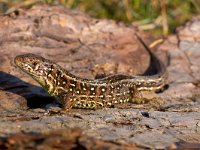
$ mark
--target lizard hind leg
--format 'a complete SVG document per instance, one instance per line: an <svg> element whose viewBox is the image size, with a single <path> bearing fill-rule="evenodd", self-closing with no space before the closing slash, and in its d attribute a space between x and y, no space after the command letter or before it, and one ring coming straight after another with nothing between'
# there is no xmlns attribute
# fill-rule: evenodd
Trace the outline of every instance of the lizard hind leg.
<svg viewBox="0 0 200 150"><path fill-rule="evenodd" d="M130 101L131 103L140 104L144 104L148 102L148 99L144 97L143 96L142 92L135 89L131 89L130 92L131 90L131 95L132 99Z"/></svg>
<svg viewBox="0 0 200 150"><path fill-rule="evenodd" d="M159 108L163 103L164 105L164 102L162 98L157 95L154 91L141 91L133 90L132 96L132 100L129 101L136 104L147 104L148 102L148 105L155 108Z"/></svg>

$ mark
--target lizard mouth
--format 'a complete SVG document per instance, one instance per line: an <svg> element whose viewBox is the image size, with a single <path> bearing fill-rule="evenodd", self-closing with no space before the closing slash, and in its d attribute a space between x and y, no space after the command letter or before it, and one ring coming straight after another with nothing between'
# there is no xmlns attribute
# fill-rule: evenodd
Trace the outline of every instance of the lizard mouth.
<svg viewBox="0 0 200 150"><path fill-rule="evenodd" d="M22 61L22 58L20 56L16 56L14 59L15 64L16 64L19 68Z"/></svg>
<svg viewBox="0 0 200 150"><path fill-rule="evenodd" d="M18 55L20 56L16 56L14 60L15 63L17 67L19 67L21 70L30 75L33 77L37 77L37 76L34 72L32 67L30 66L32 65L29 65L23 56L24 55Z"/></svg>
<svg viewBox="0 0 200 150"><path fill-rule="evenodd" d="M36 59L37 57L37 55L31 54L27 54L23 55L19 55L15 57L14 61L17 67L18 67L24 72L29 75L35 80L41 84L42 86L46 84L44 84L45 70L41 68L40 69L40 64L38 60Z"/></svg>

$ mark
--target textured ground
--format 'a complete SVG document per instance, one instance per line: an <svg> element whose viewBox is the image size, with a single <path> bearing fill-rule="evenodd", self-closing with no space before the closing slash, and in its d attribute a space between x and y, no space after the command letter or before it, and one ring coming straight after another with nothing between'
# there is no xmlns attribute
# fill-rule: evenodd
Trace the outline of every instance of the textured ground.
<svg viewBox="0 0 200 150"><path fill-rule="evenodd" d="M20 10L9 15L0 17L0 95L0 148L25 148L33 146L40 148L57 147L63 150L67 144L69 149L74 147L90 149L90 147L95 145L97 150L103 145L115 149L152 148L199 147L200 137L200 37L200 17L193 18L185 25L178 28L176 34L168 37L163 43L157 46L156 54L165 62L167 62L167 52L170 56L170 62L168 67L169 77L168 81L169 87L163 93L159 93L159 101L152 101L143 105L126 104L115 108L107 108L99 110L82 110L74 109L70 112L65 114L61 114L56 111L49 113L48 108L52 106L55 110L60 108L52 104L54 99L48 96L42 88L32 79L17 68L14 64L13 59L16 55L24 53L33 53L41 55L56 62L74 74L86 78L93 78L106 75L118 73L135 74L143 74L148 67L149 63L149 56L134 35L136 31L148 43L152 42L148 36L138 30L134 27L108 20L99 20L91 18L82 13L57 6L35 6L28 10ZM87 143L89 140L94 142Z"/></svg>

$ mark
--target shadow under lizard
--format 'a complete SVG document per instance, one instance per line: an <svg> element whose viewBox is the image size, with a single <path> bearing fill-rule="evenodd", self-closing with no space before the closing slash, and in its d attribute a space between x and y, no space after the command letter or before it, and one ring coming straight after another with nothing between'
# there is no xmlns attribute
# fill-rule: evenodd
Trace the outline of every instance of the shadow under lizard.
<svg viewBox="0 0 200 150"><path fill-rule="evenodd" d="M118 74L109 76L101 79L94 79L96 80L88 79L84 79L76 76L70 73L57 64L40 56L33 54L27 54L16 56L14 60L16 65L22 70L29 75L39 83L50 95L55 97L65 110L70 110L73 106L73 108L77 108L96 109L106 107L110 107L115 104L123 103L128 102L136 102L138 98L143 98L138 94L142 91L155 91L163 88L166 83L167 74L166 69L164 65L151 51L146 45L140 37L136 35L139 40L143 45L151 57L151 61L154 61L156 66L159 71L157 74L148 76L131 76Z"/></svg>

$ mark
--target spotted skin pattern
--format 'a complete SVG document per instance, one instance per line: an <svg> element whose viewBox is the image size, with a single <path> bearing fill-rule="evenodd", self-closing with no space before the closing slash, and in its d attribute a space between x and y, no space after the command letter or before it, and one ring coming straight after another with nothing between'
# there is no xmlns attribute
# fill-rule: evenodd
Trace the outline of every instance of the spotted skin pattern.
<svg viewBox="0 0 200 150"><path fill-rule="evenodd" d="M118 74L109 76L101 79L94 79L96 80L88 79L84 79L76 76L70 73L55 63L40 56L33 54L26 54L15 57L15 64L26 73L28 74L40 84L50 95L55 97L59 103L61 103L64 109L68 110L72 108L77 108L96 109L104 107L111 107L115 104L129 102L135 102L135 99L137 99L140 91L153 91L161 89L165 85L167 76L165 67L151 52L141 39L139 39L152 57L157 61L158 67L161 71L159 73L151 76L134 76L122 75Z"/></svg>

